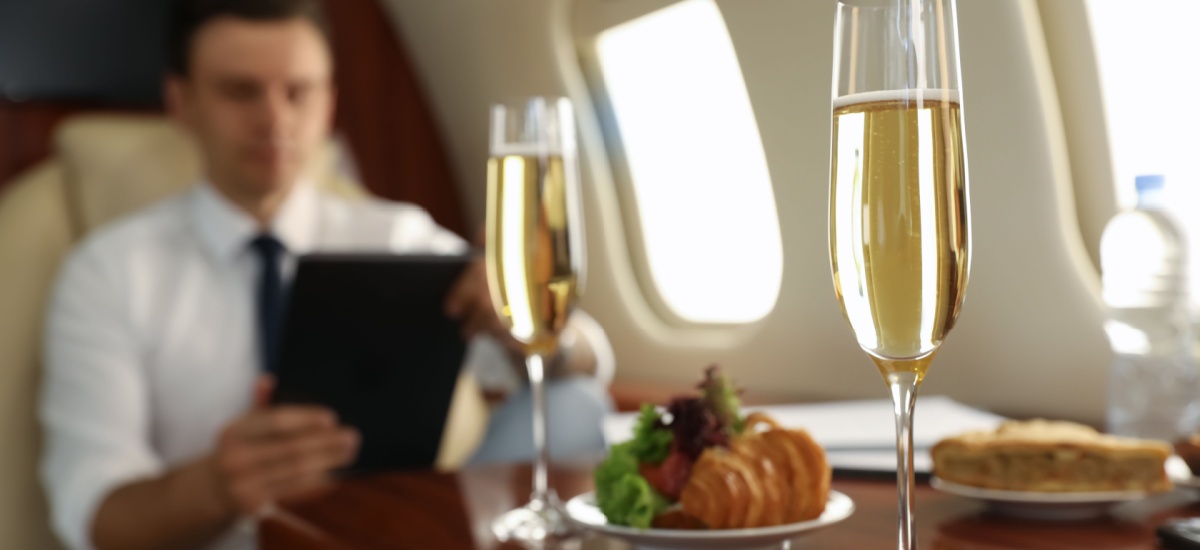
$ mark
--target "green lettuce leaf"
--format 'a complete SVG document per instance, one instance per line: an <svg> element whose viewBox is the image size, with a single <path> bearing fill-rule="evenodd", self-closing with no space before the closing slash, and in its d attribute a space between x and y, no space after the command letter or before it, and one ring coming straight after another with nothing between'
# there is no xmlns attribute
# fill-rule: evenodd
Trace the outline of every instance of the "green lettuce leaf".
<svg viewBox="0 0 1200 550"><path fill-rule="evenodd" d="M613 499L610 505L614 513L611 517L606 513L610 522L644 529L649 528L654 518L669 505L666 499L653 489L643 477L637 474L625 474L614 487Z"/></svg>
<svg viewBox="0 0 1200 550"><path fill-rule="evenodd" d="M660 415L653 405L643 403L639 417L634 429L634 437L631 443L630 451L639 463L661 464L669 454L673 437L672 430L658 425Z"/></svg>
<svg viewBox="0 0 1200 550"><path fill-rule="evenodd" d="M595 491L597 504L610 523L648 529L653 518L670 504L667 500L651 487L638 471L639 461L632 452L634 442L631 441L614 446L606 460L597 467L594 473Z"/></svg>
<svg viewBox="0 0 1200 550"><path fill-rule="evenodd" d="M699 387L707 404L719 418L731 435L741 434L744 428L743 418L740 413L740 404L739 391L719 368L714 365L707 368L705 372L705 377Z"/></svg>

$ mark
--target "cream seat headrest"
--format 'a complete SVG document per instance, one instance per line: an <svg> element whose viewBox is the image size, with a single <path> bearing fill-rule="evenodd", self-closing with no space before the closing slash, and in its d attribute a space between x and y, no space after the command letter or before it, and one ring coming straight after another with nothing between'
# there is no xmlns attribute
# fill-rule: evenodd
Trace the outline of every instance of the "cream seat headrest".
<svg viewBox="0 0 1200 550"><path fill-rule="evenodd" d="M150 115L85 115L71 118L61 125L55 136L58 159L62 163L77 237L105 223L183 190L201 175L200 162L196 145L186 133L165 117ZM337 174L342 154L337 144L329 140L309 171L319 185L344 195L363 196L362 188Z"/></svg>

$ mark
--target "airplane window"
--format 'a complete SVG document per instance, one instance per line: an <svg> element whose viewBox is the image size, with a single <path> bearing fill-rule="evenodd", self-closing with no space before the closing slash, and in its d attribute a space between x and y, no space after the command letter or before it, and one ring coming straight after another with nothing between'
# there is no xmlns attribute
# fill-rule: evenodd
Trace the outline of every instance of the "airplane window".
<svg viewBox="0 0 1200 550"><path fill-rule="evenodd" d="M668 308L683 320L696 323L747 323L763 318L774 307L782 279L782 251L773 191L760 136L736 54L719 8L712 0L685 0L604 31L597 36L596 53L620 148L616 156L623 158L631 184L645 256L656 291Z"/></svg>
<svg viewBox="0 0 1200 550"><path fill-rule="evenodd" d="M1192 304L1200 304L1200 166L1193 160L1200 149L1200 112L1195 95L1200 88L1200 75L1195 68L1195 54L1200 51L1196 45L1194 23L1200 19L1200 3L1193 0L1145 0L1135 3L1089 0L1087 5L1097 54L1119 205L1131 208L1136 201L1134 178L1140 174L1165 174L1167 181L1170 207L1190 235Z"/></svg>

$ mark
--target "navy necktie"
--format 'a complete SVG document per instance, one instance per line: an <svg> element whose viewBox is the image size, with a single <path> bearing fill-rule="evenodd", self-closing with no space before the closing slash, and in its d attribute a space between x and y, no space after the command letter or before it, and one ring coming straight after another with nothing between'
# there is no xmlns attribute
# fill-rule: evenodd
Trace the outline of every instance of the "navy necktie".
<svg viewBox="0 0 1200 550"><path fill-rule="evenodd" d="M250 245L259 260L260 274L257 292L257 310L259 326L259 339L263 372L274 373L277 367L285 305L285 293L282 279L280 261L286 247L271 234L262 234L251 241Z"/></svg>

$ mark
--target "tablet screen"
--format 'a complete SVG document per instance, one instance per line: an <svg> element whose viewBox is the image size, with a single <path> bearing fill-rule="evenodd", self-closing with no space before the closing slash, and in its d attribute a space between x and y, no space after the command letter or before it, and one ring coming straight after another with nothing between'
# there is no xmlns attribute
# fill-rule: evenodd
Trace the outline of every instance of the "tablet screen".
<svg viewBox="0 0 1200 550"><path fill-rule="evenodd" d="M443 300L472 258L468 256L419 256L405 255L319 254L300 257L289 301L280 354L280 366L273 401L279 403L317 403L333 408L343 423L354 426L363 434L359 457L350 470L356 472L386 469L429 467L435 462L450 404L466 350L458 323L445 316Z"/></svg>

